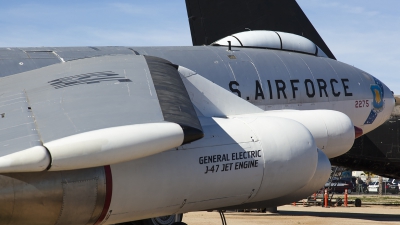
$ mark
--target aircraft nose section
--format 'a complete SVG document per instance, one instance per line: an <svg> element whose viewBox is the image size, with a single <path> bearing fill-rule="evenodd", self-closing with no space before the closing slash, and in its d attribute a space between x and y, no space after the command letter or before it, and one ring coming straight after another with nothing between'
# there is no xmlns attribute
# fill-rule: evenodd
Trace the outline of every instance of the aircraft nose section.
<svg viewBox="0 0 400 225"><path fill-rule="evenodd" d="M393 93L384 83L383 85L385 90L387 94L383 99L385 106L383 114L383 122L390 118L391 115L395 106L395 98Z"/></svg>
<svg viewBox="0 0 400 225"><path fill-rule="evenodd" d="M381 82L375 78L376 83L375 85L371 85L371 91L373 96L372 103L372 111L376 112L378 114L379 120L379 124L383 124L385 121L389 119L393 110L395 106L395 99L392 91L382 82Z"/></svg>
<svg viewBox="0 0 400 225"><path fill-rule="evenodd" d="M363 129L363 133L367 133L373 130L381 125L387 121L390 117L394 108L395 104L395 99L392 91L382 82L375 77L371 76L372 77L371 82L368 87L369 89L369 96L372 97L371 101L368 107L370 111L362 129Z"/></svg>

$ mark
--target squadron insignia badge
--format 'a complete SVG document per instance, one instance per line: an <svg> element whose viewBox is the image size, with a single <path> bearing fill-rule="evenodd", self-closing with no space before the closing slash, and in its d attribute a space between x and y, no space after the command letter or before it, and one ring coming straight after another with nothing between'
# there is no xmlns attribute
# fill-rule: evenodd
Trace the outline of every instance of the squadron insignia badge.
<svg viewBox="0 0 400 225"><path fill-rule="evenodd" d="M384 98L383 86L382 84L378 79L374 78L375 84L371 85L370 89L373 95L373 100L372 107L371 111L367 119L364 124L372 124L376 118L378 114L379 113L383 110L384 106L384 102L383 98Z"/></svg>

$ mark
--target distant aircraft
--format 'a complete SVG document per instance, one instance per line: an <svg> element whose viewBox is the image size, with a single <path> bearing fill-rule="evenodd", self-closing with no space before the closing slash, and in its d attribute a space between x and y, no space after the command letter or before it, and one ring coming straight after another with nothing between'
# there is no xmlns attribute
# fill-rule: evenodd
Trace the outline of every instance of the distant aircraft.
<svg viewBox="0 0 400 225"><path fill-rule="evenodd" d="M130 222L130 224L179 224L183 213L192 211L235 208L269 207L285 204L305 197L324 185L331 172L329 158L339 157L351 149L356 138L377 128L389 118L395 103L393 95L389 88L372 75L336 60L294 0L242 1L236 0L206 1L186 0L194 45L207 45L188 47L148 47L0 48L1 66L0 77L0 130L1 134L0 165L0 220L2 224L114 224ZM211 20L214 27L224 25L219 31L207 26ZM237 32L231 25L243 29ZM244 27L252 27L251 31L244 31ZM260 26L246 22L257 21ZM274 25L264 27L263 23Z"/></svg>

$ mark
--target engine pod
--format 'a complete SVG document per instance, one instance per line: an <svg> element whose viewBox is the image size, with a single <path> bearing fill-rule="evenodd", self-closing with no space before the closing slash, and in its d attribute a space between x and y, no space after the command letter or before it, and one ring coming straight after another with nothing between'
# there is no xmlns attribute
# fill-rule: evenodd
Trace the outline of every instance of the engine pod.
<svg viewBox="0 0 400 225"><path fill-rule="evenodd" d="M251 199L251 202L268 199L272 196L284 196L281 194L285 189L288 194L306 185L312 178L317 167L318 158L317 149L313 138L309 130L300 123L293 120L276 117L252 116L239 118L254 130L261 142L264 154L264 173L262 182L259 191L254 198ZM301 186L292 191L286 190L294 184L301 185Z"/></svg>
<svg viewBox="0 0 400 225"><path fill-rule="evenodd" d="M301 123L310 131L313 136L317 146L320 149L326 154L328 158L331 158L339 156L350 150L354 142L355 136L354 126L350 118L343 113L337 111L329 110L281 110L279 111L269 111L262 113L267 116L271 116L291 119Z"/></svg>
<svg viewBox="0 0 400 225"><path fill-rule="evenodd" d="M166 122L160 123L153 123L129 125L125 126L109 128L82 133L57 140L44 144L51 154L52 160L50 171L68 170L86 168L114 164L148 156L162 152L181 145L184 139L184 134L182 128L178 124Z"/></svg>
<svg viewBox="0 0 400 225"><path fill-rule="evenodd" d="M220 210L242 209L257 208L263 208L274 207L294 202L305 198L310 195L324 186L330 175L331 171L331 165L329 160L325 154L320 150L318 148L318 163L317 168L314 175L310 181L303 187L287 195L265 201L255 202L232 206L225 208L221 208Z"/></svg>
<svg viewBox="0 0 400 225"><path fill-rule="evenodd" d="M325 154L320 150L318 148L318 163L317 168L311 180L303 187L287 195L277 198L262 202L256 205L249 205L249 207L253 207L258 206L265 208L266 207L271 207L278 206L291 203L302 199L306 198L320 189L324 186L329 177L331 173L331 165L329 160Z"/></svg>
<svg viewBox="0 0 400 225"><path fill-rule="evenodd" d="M263 201L287 195L305 186L314 175L317 164L317 149L311 133L300 123L293 120L282 118L250 115L245 118L202 118L201 122L205 136L201 139L173 150L127 162L111 165L113 176L113 195L110 207L113 213L106 222L117 223L193 211L206 210L243 204L244 202ZM153 193L150 195L143 195L143 193Z"/></svg>

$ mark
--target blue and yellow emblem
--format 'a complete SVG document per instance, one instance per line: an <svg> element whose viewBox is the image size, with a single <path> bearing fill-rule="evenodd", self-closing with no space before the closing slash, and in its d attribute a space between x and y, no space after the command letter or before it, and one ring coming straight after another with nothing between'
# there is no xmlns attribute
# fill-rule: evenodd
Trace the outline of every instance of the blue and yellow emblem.
<svg viewBox="0 0 400 225"><path fill-rule="evenodd" d="M384 104L383 97L383 92L381 88L377 85L371 85L371 89L373 96L373 106L375 110L379 110L383 108L383 102Z"/></svg>
<svg viewBox="0 0 400 225"><path fill-rule="evenodd" d="M378 114L378 113L382 111L384 107L384 91L382 83L377 79L374 76L373 78L376 84L371 85L370 90L372 91L373 97L373 101L372 105L373 107L367 119L364 124L372 124L376 118Z"/></svg>

